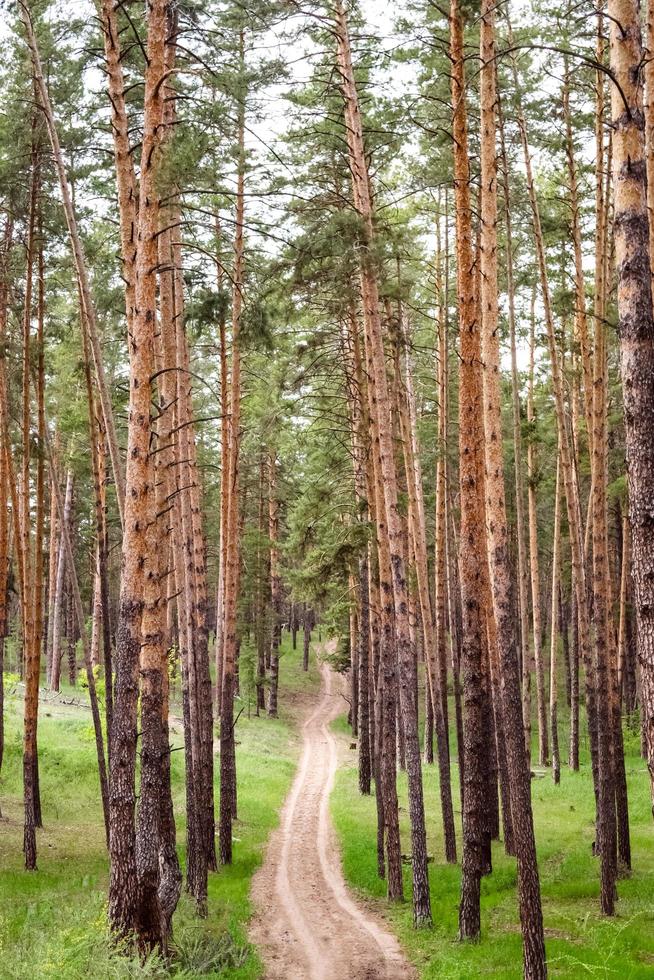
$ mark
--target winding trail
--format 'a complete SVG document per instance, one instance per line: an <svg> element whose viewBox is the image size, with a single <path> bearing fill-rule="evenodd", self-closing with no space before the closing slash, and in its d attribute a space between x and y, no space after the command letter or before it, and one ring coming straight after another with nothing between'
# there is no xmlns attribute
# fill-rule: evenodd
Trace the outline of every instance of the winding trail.
<svg viewBox="0 0 654 980"><path fill-rule="evenodd" d="M303 750L297 774L282 812L280 828L271 839L263 866L255 876L252 893L257 910L250 933L264 960L267 980L406 980L416 975L404 959L396 940L379 921L352 898L343 879L339 854L329 814L329 800L338 764L337 743L328 726L342 710L343 702L337 687L341 680L324 664L321 669L323 683L319 701L303 723Z"/></svg>

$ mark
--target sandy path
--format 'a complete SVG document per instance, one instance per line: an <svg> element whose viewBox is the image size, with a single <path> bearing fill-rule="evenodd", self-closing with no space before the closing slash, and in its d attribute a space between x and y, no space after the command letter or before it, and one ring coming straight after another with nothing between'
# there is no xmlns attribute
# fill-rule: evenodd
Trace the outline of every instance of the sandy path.
<svg viewBox="0 0 654 980"><path fill-rule="evenodd" d="M259 948L266 967L265 977L269 980L397 980L415 975L402 956L397 940L349 895L343 878L339 855L329 814L329 800L338 763L336 741L329 729L330 722L343 710L343 701L338 692L340 681L326 665L322 666L323 684L319 702L303 724L303 751L296 777L282 813L280 828L272 837L264 864L255 877L252 892L257 911L251 930L251 939Z"/></svg>

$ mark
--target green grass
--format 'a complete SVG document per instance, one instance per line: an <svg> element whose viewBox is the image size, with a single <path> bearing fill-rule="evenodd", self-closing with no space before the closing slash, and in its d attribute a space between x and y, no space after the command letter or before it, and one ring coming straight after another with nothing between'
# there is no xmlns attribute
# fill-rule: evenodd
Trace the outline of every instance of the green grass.
<svg viewBox="0 0 654 980"><path fill-rule="evenodd" d="M599 868L590 848L594 839L594 800L587 754L582 752L582 771L573 774L563 767L560 786L554 786L550 774L532 781L532 788L550 977L619 977L623 980L643 980L654 977L654 850L648 775L638 752L638 737L626 738L633 861L633 873L620 881L617 915L609 920L598 915ZM434 929L420 932L413 928L410 901L390 907L385 899L385 885L376 875L375 800L359 796L354 754L351 761L339 772L332 800L332 813L342 850L345 877L357 892L372 900L388 919L423 979L462 980L478 976L510 980L521 978L521 939L517 909L515 861L504 856L502 844L493 845L493 875L482 880L482 935L480 943L460 943L457 939L460 869L444 862L437 766L425 767L425 797L429 853L434 856L430 874ZM403 853L410 853L410 845L405 776L399 778ZM454 801L457 814L457 842L460 857L461 839L458 767L454 766ZM405 869L405 896L411 897L410 868ZM334 725L335 731L345 731L341 718ZM563 760L568 756L562 741ZM567 732L562 723L561 739Z"/></svg>
<svg viewBox="0 0 654 980"><path fill-rule="evenodd" d="M90 977L161 980L171 974L158 960L140 966L133 958L113 955L106 932L107 859L103 838L92 730L88 709L42 704L40 724L40 775L45 828L39 832L39 871L28 875L22 864L21 703L16 697L9 703L6 757L0 787L0 980L79 980ZM648 779L635 734L626 738L634 872L619 883L618 915L604 920L598 913L598 865L590 850L594 835L592 783L586 751L582 751L582 771L576 775L563 768L561 785L555 788L549 774L532 782L550 977L618 977L629 980L654 977L654 859ZM382 910L423 978L461 980L476 976L511 980L521 978L521 941L517 915L515 862L505 857L501 844L494 845L494 873L482 882L482 938L479 944L460 944L457 939L460 869L444 864L436 767L425 767L425 797L430 854L435 856L430 868L434 929L417 932L413 929L410 903L389 907L385 900L385 886L376 876L374 799L359 796L354 752L348 752L348 763L339 771L331 808L342 847L344 872L352 887ZM237 726L240 821L235 826L235 864L209 878L209 920L199 923L185 895L175 917L175 975L179 980L206 977L252 980L261 976L261 962L247 941L250 883L291 782L298 754L293 702L299 694L315 691L320 683L313 656L308 676L301 671L301 650L293 655L286 640L281 665L280 720L247 717L247 703ZM183 752L173 752L173 784L179 841L184 840ZM405 777L399 778L404 853L410 850ZM343 716L334 722L334 731L350 740ZM64 697L84 698L84 691L65 688ZM173 745L181 745L181 726L174 724ZM407 866L405 892L410 897L410 870ZM454 801L459 814L455 767Z"/></svg>
<svg viewBox="0 0 654 980"><path fill-rule="evenodd" d="M51 702L42 705L39 724L39 763L44 829L38 832L38 872L23 871L22 848L21 700L14 696L7 705L7 742L0 787L0 802L3 818L0 822L0 980L79 980L89 978L163 977L170 974L158 960L141 966L131 958L112 954L106 931L108 868L101 815L94 741L89 710L82 707L63 707ZM280 719L248 717L247 705L236 726L239 818L234 827L234 864L209 877L209 915L206 922L197 921L187 897L183 896L174 922L174 941L178 951L173 973L179 978L228 977L232 980L253 980L261 975L261 965L255 950L247 943L247 923L252 911L249 900L250 879L261 862L265 844L277 821L295 769L298 753L294 703L298 694L318 689L319 677L313 656L308 675L301 670L301 648L294 654L285 638L280 666ZM174 800L179 842L184 842L183 752L172 753ZM173 724L172 746L182 746L181 725ZM64 697L84 698L84 691L65 689ZM181 713L173 703L172 714Z"/></svg>

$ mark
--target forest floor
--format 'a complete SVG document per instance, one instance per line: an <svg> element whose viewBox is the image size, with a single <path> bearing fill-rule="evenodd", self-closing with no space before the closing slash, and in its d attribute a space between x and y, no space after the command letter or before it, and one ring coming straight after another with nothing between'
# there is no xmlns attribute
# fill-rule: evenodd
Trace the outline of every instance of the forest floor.
<svg viewBox="0 0 654 980"><path fill-rule="evenodd" d="M375 928L394 953L393 933L421 980L467 980L474 976L518 980L521 976L521 942L517 909L515 861L504 856L501 843L494 844L494 873L482 881L482 939L474 945L456 941L460 869L444 862L437 768L425 766L425 789L434 929L414 931L410 902L389 906L376 871L375 798L359 796L354 744L347 729L338 677L323 678L313 654L308 674L301 670L301 650L293 652L286 637L281 662L280 719L257 718L245 701L238 725L239 820L235 825L235 865L209 877L209 919L200 922L184 894L175 918L173 976L179 979L258 980L265 969L253 941L260 945L267 976L298 980L330 973L306 972L307 951L313 965L327 962L326 948L336 947L341 978L411 977L409 966L385 975L376 956ZM5 758L0 785L0 980L165 980L172 971L157 959L143 965L113 952L106 931L107 859L100 808L93 731L83 688L65 688L59 700L45 699L40 710L40 778L45 829L38 832L39 872L26 874L22 861L21 691L8 684ZM576 775L563 767L561 786L554 786L549 771L532 782L550 976L577 980L582 977L642 980L654 978L654 854L648 781L636 733L626 733L625 748L629 784L633 872L619 881L618 915L609 920L598 915L598 864L592 853L594 831L592 783L586 745L582 745L582 768ZM184 841L183 752L172 753L174 799L179 841ZM301 949L287 918L299 910L319 951ZM410 850L405 776L399 775L403 852ZM452 738L453 790L461 846L455 739ZM172 747L182 747L181 727L172 719ZM370 970L354 972L354 950ZM329 805L338 845L327 829ZM410 897L410 866L405 867L405 894ZM344 890L339 868L356 902ZM172 716L182 714L173 700ZM283 899L272 895L282 887Z"/></svg>
<svg viewBox="0 0 654 980"><path fill-rule="evenodd" d="M40 708L39 727L40 780L44 826L38 833L38 872L24 872L22 849L22 699L20 687L8 683L6 706L6 742L0 789L0 980L165 980L172 972L154 958L143 967L128 957L114 955L105 929L108 868L101 812L93 731L84 688L64 685L60 699L47 695ZM245 701L236 729L239 800L239 819L234 826L234 864L209 877L209 916L205 922L197 919L187 895L183 894L175 918L173 975L181 980L224 977L234 980L256 980L263 972L257 951L248 940L247 925L253 910L250 898L251 884L292 783L302 745L298 722L320 689L321 677L313 655L308 673L302 672L301 640L295 652L285 636L280 663L280 719L257 717ZM185 838L183 752L174 750L171 757L175 813L179 842ZM183 745L181 726L175 720L182 710L172 697L171 740L174 749ZM184 862L184 848L180 846L180 861Z"/></svg>
<svg viewBox="0 0 654 980"><path fill-rule="evenodd" d="M415 974L402 955L397 940L381 923L380 917L351 899L343 879L340 857L329 815L329 801L338 765L337 741L330 729L331 722L342 712L342 679L325 664L321 667L323 682L320 697L308 708L303 726L303 751L295 781L283 810L280 828L272 835L265 862L254 878L253 898L258 908L250 933L264 958L266 980L407 980ZM333 653L333 644L326 644L325 653Z"/></svg>
<svg viewBox="0 0 654 980"><path fill-rule="evenodd" d="M542 893L549 976L569 980L618 977L622 980L652 980L654 976L654 852L649 780L639 749L639 733L625 732L626 767L628 775L633 871L618 882L619 899L616 916L609 919L599 915L599 865L592 853L594 833L594 799L586 739L582 744L581 772L573 773L567 769L565 695L560 723L562 766L560 786L554 786L550 770L534 767L532 791ZM376 814L374 798L359 795L355 751L351 751L338 772L330 806L342 854L344 876L355 894L382 911L422 980L467 980L473 977L518 980L522 977L521 940L516 895L516 861L505 856L501 842L493 845L493 874L482 880L482 936L480 942L463 944L457 940L460 867L445 864L437 766L425 766L425 797L430 865L430 878L434 929L417 931L413 927L410 900L390 907L385 898L385 884L376 874ZM403 853L411 852L405 776L401 773L398 784ZM453 785L459 861L461 856L461 820L455 737L452 733ZM344 743L349 731L342 714L331 726ZM405 896L411 898L410 866L405 865ZM535 741L532 759L538 757Z"/></svg>

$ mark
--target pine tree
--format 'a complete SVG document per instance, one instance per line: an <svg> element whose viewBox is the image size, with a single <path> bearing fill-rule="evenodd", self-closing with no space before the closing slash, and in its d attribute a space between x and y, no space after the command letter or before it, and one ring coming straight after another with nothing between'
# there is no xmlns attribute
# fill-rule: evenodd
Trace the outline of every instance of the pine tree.
<svg viewBox="0 0 654 980"><path fill-rule="evenodd" d="M647 213L648 176L645 164L645 145L640 76L634 69L642 60L641 29L637 4L629 2L608 4L611 44L610 62L616 81L611 93L613 134L614 216L615 255L618 280L618 307L627 458L632 549L631 558L637 626L638 659L641 666L642 708L644 714L650 776L654 781L654 698L652 676L654 629L652 622L652 564L654 553L651 522L648 509L654 493L654 464L651 457L652 410L654 390L654 366L652 356L653 322L651 292L647 280L651 278Z"/></svg>

